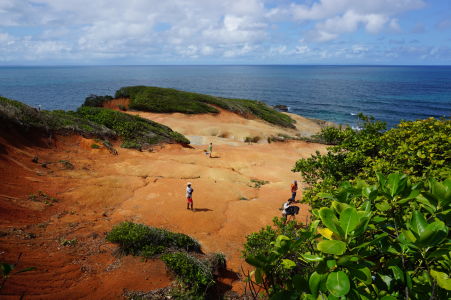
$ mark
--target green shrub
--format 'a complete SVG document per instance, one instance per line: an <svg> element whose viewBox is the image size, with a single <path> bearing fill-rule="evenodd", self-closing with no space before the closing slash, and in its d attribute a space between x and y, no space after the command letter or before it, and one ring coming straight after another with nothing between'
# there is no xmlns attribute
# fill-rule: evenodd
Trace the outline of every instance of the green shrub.
<svg viewBox="0 0 451 300"><path fill-rule="evenodd" d="M184 144L189 144L189 141L182 135L173 131L168 127L152 121L120 112L108 109L89 107L82 107L77 110L77 114L83 118L103 125L115 131L123 138L125 142L133 143L141 145L141 147L163 142L176 142Z"/></svg>
<svg viewBox="0 0 451 300"><path fill-rule="evenodd" d="M0 119L3 124L13 126L20 129L26 130L33 129L37 129L47 133L53 132L60 134L79 134L87 138L98 137L104 139L117 137L116 133L110 129L102 125L85 119L76 114L75 112L58 110L54 111L40 111L18 101L12 100L0 96Z"/></svg>
<svg viewBox="0 0 451 300"><path fill-rule="evenodd" d="M57 110L53 111L40 111L20 102L0 97L0 120L7 126L13 126L22 130L37 129L45 133L72 134L79 134L88 138L98 138L105 141L112 139L122 138L125 145L132 146L139 149L150 145L164 142L173 143L189 144L189 140L179 133L173 131L168 127L152 121L120 112L96 107L83 106L76 111L78 112ZM114 150L109 143L109 146L105 145L110 151Z"/></svg>
<svg viewBox="0 0 451 300"><path fill-rule="evenodd" d="M269 183L269 181L262 180L256 179L251 179L250 181L253 186L251 184L251 187L257 188L257 189L264 185Z"/></svg>
<svg viewBox="0 0 451 300"><path fill-rule="evenodd" d="M222 253L213 253L208 255L205 261L209 268L212 272L218 274L221 270L225 270L226 268L226 258L224 254Z"/></svg>
<svg viewBox="0 0 451 300"><path fill-rule="evenodd" d="M144 245L146 246L143 246L139 254L145 258L149 258L158 254L164 253L166 249L164 246L148 245Z"/></svg>
<svg viewBox="0 0 451 300"><path fill-rule="evenodd" d="M297 161L293 171L301 173L305 181L310 184L310 188L304 193L304 198L314 207L323 206L328 199L319 200L317 194L338 187L342 181L361 179L374 180L376 172L381 172L385 174L392 172L400 172L413 175L412 180L418 181L425 177L435 177L439 179L445 178L451 174L451 139L451 120L429 118L425 120L403 122L388 131L384 131L386 125L366 116L359 115L363 122L361 131L347 128L337 133L339 137L335 139L339 144L328 148L329 152L325 154L317 153L311 157ZM334 133L338 129L333 129Z"/></svg>
<svg viewBox="0 0 451 300"><path fill-rule="evenodd" d="M316 139L316 141L322 143L330 145L335 145L340 144L343 140L345 138L344 133L342 128L330 127L329 126L321 129L321 132L317 135L312 136L313 139Z"/></svg>
<svg viewBox="0 0 451 300"><path fill-rule="evenodd" d="M92 94L85 98L85 101L82 106L99 107L103 107L103 105L105 102L113 100L113 97L108 95L102 96L94 95Z"/></svg>
<svg viewBox="0 0 451 300"><path fill-rule="evenodd" d="M451 247L449 235L449 214L451 207L451 177L444 181L426 180L418 184L412 184L410 178L403 174L395 173L385 176L379 173L375 185L361 181L354 184L349 182L333 193L321 195L329 199L330 205L313 210L314 220L307 228L298 228L294 236L290 233L278 235L274 242L272 232L266 243L256 244L257 248L246 255L246 261L255 267L254 275L248 277L248 281L254 285L254 292L259 287L273 299L338 299L342 297L350 299L448 299L451 295L451 280L448 275L451 269Z"/></svg>
<svg viewBox="0 0 451 300"><path fill-rule="evenodd" d="M213 274L208 266L200 260L184 252L178 252L174 253L169 253L165 254L161 257L170 271L174 273L178 281L182 284L189 290L193 291L196 295L204 295L209 287L215 284L214 283Z"/></svg>
<svg viewBox="0 0 451 300"><path fill-rule="evenodd" d="M101 147L101 146L95 143L93 143L92 145L91 143L91 148L94 149L100 149Z"/></svg>
<svg viewBox="0 0 451 300"><path fill-rule="evenodd" d="M163 113L179 112L191 114L204 113L219 113L215 106L225 109L246 117L250 117L254 116L270 123L284 127L294 128L295 121L285 114L279 112L262 102L242 99L228 99L201 94L156 87L136 86L120 88L115 94L116 98L122 97L131 98L130 108L139 110Z"/></svg>
<svg viewBox="0 0 451 300"><path fill-rule="evenodd" d="M142 150L142 148L141 144L131 141L124 141L121 145L122 148L131 149Z"/></svg>
<svg viewBox="0 0 451 300"><path fill-rule="evenodd" d="M146 256L149 252L163 250L159 247L181 249L188 251L200 251L200 244L192 238L186 235L179 233L174 233L163 229L151 227L141 224L137 224L130 222L124 222L115 226L107 235L106 239L110 242L119 244L121 250L124 254L141 255Z"/></svg>

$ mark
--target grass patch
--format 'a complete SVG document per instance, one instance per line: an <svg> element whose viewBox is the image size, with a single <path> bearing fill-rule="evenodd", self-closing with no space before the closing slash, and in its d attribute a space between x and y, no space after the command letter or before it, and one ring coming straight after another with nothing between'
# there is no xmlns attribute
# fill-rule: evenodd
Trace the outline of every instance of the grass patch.
<svg viewBox="0 0 451 300"><path fill-rule="evenodd" d="M113 100L113 97L108 95L102 96L94 95L92 94L85 98L85 101L82 106L99 107L103 107L103 104L106 102Z"/></svg>
<svg viewBox="0 0 451 300"><path fill-rule="evenodd" d="M161 258L165 263L168 269L176 276L177 280L187 291L191 291L193 296L205 295L208 288L215 284L214 278L210 266L206 263L184 252L178 252L174 253L170 253L164 254ZM186 291L183 295L187 296Z"/></svg>
<svg viewBox="0 0 451 300"><path fill-rule="evenodd" d="M71 239L69 240L65 239L61 239L60 241L60 245L63 246L68 247L72 247L76 246L77 242L78 242L77 239Z"/></svg>
<svg viewBox="0 0 451 300"><path fill-rule="evenodd" d="M130 222L124 222L115 226L107 235L106 239L110 242L118 244L122 253L147 257L151 256L155 254L162 253L169 248L190 251L200 252L200 244L194 239L184 234L171 232L164 229L151 227L141 224L137 224Z"/></svg>
<svg viewBox="0 0 451 300"><path fill-rule="evenodd" d="M124 87L118 90L115 95L116 98L130 98L130 108L138 110L162 113L168 113L177 112L190 114L211 113L218 113L217 109L210 105L214 105L246 117L250 117L254 116L270 123L284 127L294 128L295 121L288 116L275 110L263 102L243 99L230 99L172 89L156 87L138 86Z"/></svg>
<svg viewBox="0 0 451 300"><path fill-rule="evenodd" d="M55 203L59 202L59 200L57 198L50 196L47 194L41 191L39 191L35 194L32 194L28 195L28 200L34 201L37 202L41 202L47 205L52 205Z"/></svg>
<svg viewBox="0 0 451 300"><path fill-rule="evenodd" d="M258 188L257 189L264 185L269 183L269 181L254 179L252 179L250 180L251 184L250 186L254 188Z"/></svg>
<svg viewBox="0 0 451 300"><path fill-rule="evenodd" d="M27 130L34 129L39 129L46 132L54 132L60 134L79 134L85 137L92 138L92 137L109 138L113 138L117 136L114 131L102 125L83 118L74 112L57 110L55 111L40 111L20 102L2 97L0 97L0 120L6 124L13 125L21 129Z"/></svg>
<svg viewBox="0 0 451 300"><path fill-rule="evenodd" d="M244 142L249 144L254 143L258 143L261 139L261 137L257 136L253 136L255 137L246 137L244 141Z"/></svg>
<svg viewBox="0 0 451 300"><path fill-rule="evenodd" d="M78 134L87 138L96 138L107 142L103 144L111 151L114 152L112 146L107 140L121 138L127 148L133 148L140 149L154 144L163 143L174 143L189 144L189 140L179 133L173 131L168 127L152 121L120 112L96 107L83 106L76 111L64 111L60 110L50 111L40 111L18 101L0 97L0 121L7 126L13 126L26 131L33 129L37 129L45 133L50 134L54 133L66 135L73 134ZM98 146L91 146L95 149Z"/></svg>
<svg viewBox="0 0 451 300"><path fill-rule="evenodd" d="M108 109L89 107L82 107L77 110L77 114L86 119L96 123L101 124L113 130L124 139L124 143L137 145L138 144L142 147L164 142L176 142L184 144L189 144L189 141L182 135L173 131L168 127L152 121L136 116L129 115L124 113Z"/></svg>

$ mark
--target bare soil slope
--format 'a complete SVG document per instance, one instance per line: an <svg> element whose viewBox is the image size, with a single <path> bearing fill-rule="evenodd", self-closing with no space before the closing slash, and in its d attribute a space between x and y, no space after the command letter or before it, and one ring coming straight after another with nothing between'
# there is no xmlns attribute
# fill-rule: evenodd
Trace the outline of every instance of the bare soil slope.
<svg viewBox="0 0 451 300"><path fill-rule="evenodd" d="M107 149L91 149L95 141L78 137L58 137L28 143L31 137L19 138L16 132L0 132L0 254L0 261L14 263L21 252L18 269L35 265L38 270L12 276L0 292L4 299L15 299L25 294L27 299L121 299L124 290L149 290L169 285L171 279L160 260L143 261L135 256L118 258L113 255L115 246L104 241L105 233L120 221L129 220L188 234L199 240L205 252L222 252L226 254L228 266L232 271L239 272L243 262L239 255L246 235L270 224L273 217L280 215L279 207L291 195L289 187L292 180L300 177L290 171L297 159L309 156L317 150L324 151L326 146L299 141L250 145L240 142L240 137L253 134L270 136L279 129L257 120L247 120L228 112L218 115L187 116L178 114L140 114L190 136L195 145L191 148L174 145L156 146L151 153L117 148L120 155L112 156ZM194 190L194 211L186 211L185 190L186 182L192 182ZM235 290L241 291L241 283L232 277L222 279L224 285L232 285ZM303 223L308 219L308 208L302 204L301 214L296 218ZM212 159L205 155L206 143L214 141ZM253 180L269 182L258 188ZM43 194L59 199L55 203ZM217 136L227 131L229 135ZM39 162L31 162L35 156ZM311 127L312 132L320 129Z"/></svg>

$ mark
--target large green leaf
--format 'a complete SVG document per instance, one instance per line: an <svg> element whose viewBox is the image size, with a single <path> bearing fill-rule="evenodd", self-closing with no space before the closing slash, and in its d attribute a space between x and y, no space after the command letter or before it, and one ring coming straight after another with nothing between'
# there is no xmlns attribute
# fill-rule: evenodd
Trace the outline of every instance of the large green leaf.
<svg viewBox="0 0 451 300"><path fill-rule="evenodd" d="M347 238L348 234L354 230L356 228L360 221L357 211L354 207L348 207L341 212L340 217L340 226L343 231L345 235L345 238Z"/></svg>
<svg viewBox="0 0 451 300"><path fill-rule="evenodd" d="M437 281L437 283L440 287L449 291L451 291L451 279L450 279L448 274L442 272L434 271L436 270L431 270L430 273L433 278Z"/></svg>
<svg viewBox="0 0 451 300"><path fill-rule="evenodd" d="M426 221L426 220L422 214L418 211L414 211L410 222L410 226L412 230L417 236L418 237L420 237L426 228L428 224Z"/></svg>
<svg viewBox="0 0 451 300"><path fill-rule="evenodd" d="M281 264L284 268L289 270L295 267L296 265L296 263L289 259L283 259Z"/></svg>
<svg viewBox="0 0 451 300"><path fill-rule="evenodd" d="M442 183L435 180L430 180L431 193L434 198L439 202L442 207L446 207L451 201L451 180L449 177L447 180Z"/></svg>
<svg viewBox="0 0 451 300"><path fill-rule="evenodd" d="M302 253L301 258L308 262L322 261L324 258L320 256L316 255L307 254L303 254Z"/></svg>
<svg viewBox="0 0 451 300"><path fill-rule="evenodd" d="M329 292L333 295L337 297L341 297L347 295L350 289L350 282L348 276L342 271L336 271L338 272L333 272L328 275L326 283L326 286Z"/></svg>
<svg viewBox="0 0 451 300"><path fill-rule="evenodd" d="M404 174L393 173L387 176L387 184L389 188L390 196L393 197L401 193L402 193L406 186L407 182L407 176Z"/></svg>
<svg viewBox="0 0 451 300"><path fill-rule="evenodd" d="M319 242L317 246L318 250L322 252L327 254L342 255L346 250L346 243L336 240L324 240L320 242Z"/></svg>
<svg viewBox="0 0 451 300"><path fill-rule="evenodd" d="M398 266L394 265L387 267L392 270L394 278L394 279L398 280L402 282L404 282L404 273Z"/></svg>
<svg viewBox="0 0 451 300"><path fill-rule="evenodd" d="M448 228L442 221L438 220L427 225L426 227L420 236L419 240L417 242L419 245L424 246L429 246L436 245L440 243L447 237L448 233Z"/></svg>
<svg viewBox="0 0 451 300"><path fill-rule="evenodd" d="M356 269L350 268L348 268L352 276L353 276L361 281L366 284L371 284L372 280L370 269L368 267L365 267Z"/></svg>
<svg viewBox="0 0 451 300"><path fill-rule="evenodd" d="M336 234L339 234L338 225L338 220L333 210L329 208L324 207L319 210L319 215L323 224Z"/></svg>
<svg viewBox="0 0 451 300"><path fill-rule="evenodd" d="M322 277L323 276L317 273L318 272L314 272L310 275L309 282L309 287L312 294L316 297Z"/></svg>
<svg viewBox="0 0 451 300"><path fill-rule="evenodd" d="M388 236L388 233L384 233L386 232L383 233L378 235L376 235L368 242L363 243L355 247L354 249L358 249L363 248L376 243Z"/></svg>

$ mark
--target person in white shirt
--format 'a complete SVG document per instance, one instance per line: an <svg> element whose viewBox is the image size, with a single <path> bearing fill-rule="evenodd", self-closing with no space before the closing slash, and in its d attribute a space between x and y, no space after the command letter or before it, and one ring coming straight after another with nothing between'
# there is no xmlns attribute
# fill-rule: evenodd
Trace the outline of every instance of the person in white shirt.
<svg viewBox="0 0 451 300"><path fill-rule="evenodd" d="M193 202L192 195L194 190L191 185L192 185L191 183L187 183L186 193L187 205L187 209L189 209L193 210Z"/></svg>
<svg viewBox="0 0 451 300"><path fill-rule="evenodd" d="M283 206L282 217L285 218L287 217L287 209L292 205L293 201L293 199L291 198L287 200L288 201L283 204Z"/></svg>

